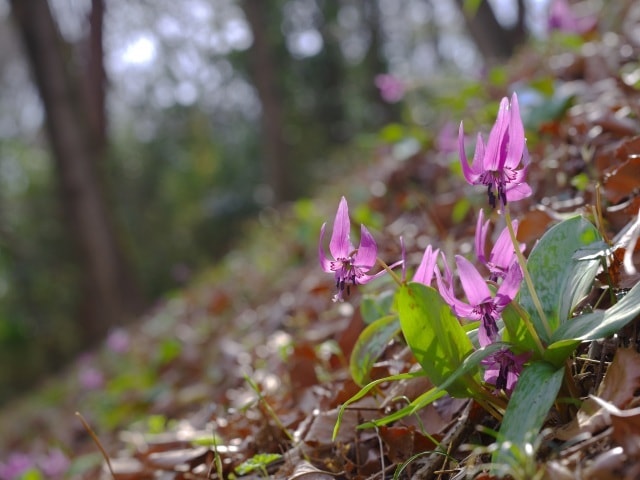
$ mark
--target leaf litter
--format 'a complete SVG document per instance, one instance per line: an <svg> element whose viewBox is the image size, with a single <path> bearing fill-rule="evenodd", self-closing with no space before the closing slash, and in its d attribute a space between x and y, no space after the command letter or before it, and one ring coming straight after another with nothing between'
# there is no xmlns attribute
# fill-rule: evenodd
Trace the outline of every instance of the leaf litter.
<svg viewBox="0 0 640 480"><path fill-rule="evenodd" d="M331 304L331 286L316 265L316 242L321 222L332 215L324 207L346 192L364 201L360 215L376 216L382 258L398 258L397 236L402 235L411 261L435 237L446 238L445 245L473 245L472 211L460 202L474 202L474 192L462 188L440 153L428 146L401 159L383 148L372 163L355 166L349 177L313 200L301 201L291 208L263 216L246 234L261 238L231 253L217 271L204 276L197 284L160 304L127 332L129 346L117 355L112 346L85 355L61 380L48 382L38 394L2 409L2 451L45 453L55 444L72 460L68 478L165 479L225 478L349 479L394 477L411 478L497 478L480 467L489 460L490 431L499 429L497 422L471 401L445 397L392 425L359 428L406 406L432 387L428 379L420 376L395 382L383 382L344 409L336 437L334 431L341 407L361 389L351 378L349 358L368 320L359 307L367 294L385 290L385 278L351 294L348 303ZM512 62L511 75L523 83L537 75L551 76L569 100L551 116L538 120L537 139L531 142L530 182L535 196L518 204L519 237L530 249L550 225L574 211L592 215L600 221L599 229L609 241L597 255L603 262L602 274L580 307L586 310L610 305L611 296L622 297L638 280L638 218L640 207L640 92L629 84L623 66L637 56L639 48L623 34L588 41L579 52L552 54L551 59L526 49ZM552 410L531 454L541 478L638 478L640 454L640 364L638 323L634 322L612 337L584 343L573 361L574 376L584 401L569 420ZM377 347L369 374L372 381L415 370L415 361L399 335ZM109 456L112 474L87 430L73 416L80 410ZM93 389L82 384L80 373L90 368L97 373Z"/></svg>

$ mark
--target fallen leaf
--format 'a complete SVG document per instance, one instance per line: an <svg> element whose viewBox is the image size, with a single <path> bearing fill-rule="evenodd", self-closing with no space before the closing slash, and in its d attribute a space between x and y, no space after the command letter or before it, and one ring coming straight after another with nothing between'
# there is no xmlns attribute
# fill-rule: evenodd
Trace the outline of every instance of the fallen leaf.
<svg viewBox="0 0 640 480"><path fill-rule="evenodd" d="M599 399L621 409L630 404L636 397L636 393L640 388L640 354L634 350L620 348L616 352L596 395ZM595 433L603 430L611 425L610 416L598 401L592 397L584 401L574 420L569 424L557 430L556 435L559 439L568 440L581 433L587 432Z"/></svg>

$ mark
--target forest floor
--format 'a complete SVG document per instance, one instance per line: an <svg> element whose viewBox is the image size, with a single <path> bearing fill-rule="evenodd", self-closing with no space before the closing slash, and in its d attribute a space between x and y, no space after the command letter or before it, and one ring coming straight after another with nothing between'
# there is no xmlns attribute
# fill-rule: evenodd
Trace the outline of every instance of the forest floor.
<svg viewBox="0 0 640 480"><path fill-rule="evenodd" d="M113 332L102 347L83 356L61 376L51 379L35 392L6 405L0 413L1 477L18 464L33 466L25 478L73 478L162 479L278 477L294 479L415 477L420 478L495 478L481 468L493 438L478 426L496 430L498 422L468 399L444 399L390 426L357 430L358 424L385 416L431 387L426 377L384 384L345 409L336 438L333 433L340 407L361 389L351 378L349 358L372 313L362 308L363 300L393 287L388 275L352 292L344 303L333 303L334 280L317 265L320 224L331 224L341 195L348 198L354 225L365 223L379 243L378 255L389 264L401 259L400 235L407 249L407 263L415 268L427 243L434 243L447 253L472 250L478 207L486 202L486 194L466 184L460 174L454 135L415 137L416 127L394 127L383 132L386 142L370 152L370 158L354 160L348 172L336 166L331 183L312 199L303 199L281 210L266 211L245 230L232 253L190 287L163 300L136 325ZM527 49L514 59L502 81L482 89L495 114L498 99L516 85L524 114L532 163L528 178L535 195L514 205L513 215L520 220L519 237L529 251L544 232L563 217L577 213L598 221L602 235L611 240L613 260L607 273L618 275L610 287L622 293L637 283L638 276L614 261L629 247L632 263L640 202L640 138L639 47L625 36L609 34L568 50ZM593 342L593 368L573 368L583 396L598 390L618 349L626 353L613 372L620 378L607 401L631 412L623 423L599 410L578 428L551 412L520 479L534 472L541 478L638 478L640 427L636 423L640 386L640 356L627 346L637 346L635 326L606 341ZM399 336L383 346L370 374L373 379L415 368L415 360ZM468 133L474 124L486 134L491 124L480 102L466 99L464 119Z"/></svg>

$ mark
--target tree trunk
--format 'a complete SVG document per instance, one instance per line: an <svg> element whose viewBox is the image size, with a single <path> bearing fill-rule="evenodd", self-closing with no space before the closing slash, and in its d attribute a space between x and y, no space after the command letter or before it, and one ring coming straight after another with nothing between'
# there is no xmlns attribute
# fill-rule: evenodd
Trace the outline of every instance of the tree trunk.
<svg viewBox="0 0 640 480"><path fill-rule="evenodd" d="M81 79L87 107L87 113L96 147L100 149L106 148L107 142L107 127L105 101L106 97L106 75L104 62L103 30L105 9L104 0L91 0L92 7L88 17L90 29L85 52L86 58L86 73Z"/></svg>
<svg viewBox="0 0 640 480"><path fill-rule="evenodd" d="M487 0L481 0L475 13L471 14L464 8L465 0L455 0L463 15L469 32L477 47L487 63L491 64L505 60L512 56L516 47L526 39L526 33L524 24L525 10L524 0L518 0L518 19L514 27L509 29L502 26L498 21L490 5Z"/></svg>
<svg viewBox="0 0 640 480"><path fill-rule="evenodd" d="M283 116L281 97L278 87L278 74L276 70L276 59L272 47L273 43L270 39L269 28L269 2L262 0L243 0L242 6L253 35L253 43L248 53L252 78L262 106L261 124L262 130L262 141L265 173L267 181L273 192L275 205L292 197L292 189L290 183L288 162L289 148L284 140L283 131Z"/></svg>
<svg viewBox="0 0 640 480"><path fill-rule="evenodd" d="M71 66L70 49L63 41L46 0L11 0L12 13L19 28L46 113L46 125L58 176L61 199L71 234L77 245L83 269L86 311L78 324L86 342L96 341L113 325L126 322L141 305L138 292L119 244L110 214L104 198L97 167L105 153L105 141L100 141L99 120L104 114L104 99L89 106L82 81ZM103 52L94 46L92 53ZM93 62L102 63L102 59L93 58ZM93 3L100 8L102 2L98 1ZM97 20L101 20L102 13L98 12ZM102 112L95 112L95 108L103 108ZM103 72L103 67L92 67Z"/></svg>

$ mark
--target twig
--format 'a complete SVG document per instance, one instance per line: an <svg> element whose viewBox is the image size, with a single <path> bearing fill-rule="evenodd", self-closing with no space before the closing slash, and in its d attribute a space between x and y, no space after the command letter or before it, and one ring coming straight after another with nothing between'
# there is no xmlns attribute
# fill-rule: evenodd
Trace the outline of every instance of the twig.
<svg viewBox="0 0 640 480"><path fill-rule="evenodd" d="M84 418L81 413L75 411L75 415L79 418L85 429L89 434L97 446L106 462L108 468L112 476L115 480L116 477L114 472L108 455L97 436L92 429L88 423Z"/></svg>
<svg viewBox="0 0 640 480"><path fill-rule="evenodd" d="M454 452L462 442L465 437L473 430L473 424L470 419L470 413L473 406L473 401L469 401L453 428L447 434L441 442L441 446L446 446L447 452ZM446 457L437 452L438 454L432 454L427 461L428 462L414 474L412 478L426 480L434 478L434 474L440 467Z"/></svg>

